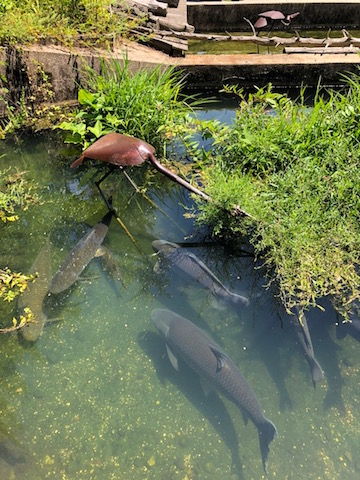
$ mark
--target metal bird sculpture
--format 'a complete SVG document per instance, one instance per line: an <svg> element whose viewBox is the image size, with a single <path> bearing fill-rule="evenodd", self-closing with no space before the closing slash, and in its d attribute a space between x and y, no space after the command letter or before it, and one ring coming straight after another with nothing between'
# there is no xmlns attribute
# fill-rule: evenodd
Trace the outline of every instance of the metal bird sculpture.
<svg viewBox="0 0 360 480"><path fill-rule="evenodd" d="M109 202L101 189L100 184L118 167L138 193L139 189L137 186L125 171L125 167L141 165L147 160L160 172L173 181L184 187L191 192L199 196L206 201L215 203L211 197L202 191L174 173L161 164L157 159L155 155L155 147L142 140L128 135L112 132L97 140L92 145L82 152L81 156L71 164L71 169L84 163L85 159L98 160L110 164L111 168L100 180L95 183L99 192L108 208L115 216L117 220L138 250L142 253L134 237ZM252 218L252 216L243 210L238 205L234 205L233 209L230 213L234 216L246 216ZM142 194L150 203L154 205L153 201L143 193Z"/></svg>
<svg viewBox="0 0 360 480"><path fill-rule="evenodd" d="M287 26L291 23L292 19L299 15L301 12L296 12L285 16L281 11L276 10L272 10L264 12L258 14L259 18L255 23L254 27L259 29L264 27L268 25L269 19L271 23L270 26L270 32L273 27L276 20L280 20L283 25Z"/></svg>
<svg viewBox="0 0 360 480"><path fill-rule="evenodd" d="M83 163L86 158L109 163L112 167L100 180L96 182L96 186L109 209L113 209L108 204L105 196L100 187L103 180L113 172L116 167L120 168L135 188L136 187L128 175L124 171L124 167L140 165L146 161L148 161L159 171L173 181L181 185L193 193L197 194L207 201L212 201L211 197L165 167L156 159L154 147L140 139L126 135L113 132L102 137L94 143L82 153L80 157L71 164L71 168L77 167Z"/></svg>

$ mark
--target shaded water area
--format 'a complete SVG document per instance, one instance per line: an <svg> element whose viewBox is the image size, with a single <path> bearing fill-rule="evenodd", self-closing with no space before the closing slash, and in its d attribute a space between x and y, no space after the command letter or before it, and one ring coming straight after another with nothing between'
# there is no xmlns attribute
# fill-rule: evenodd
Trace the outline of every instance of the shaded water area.
<svg viewBox="0 0 360 480"><path fill-rule="evenodd" d="M112 278L101 258L94 258L74 286L62 293L47 297L45 311L48 318L57 320L47 325L38 341L30 345L14 335L0 337L0 478L28 480L43 479L155 480L190 479L331 479L356 480L360 474L360 421L359 417L360 387L359 343L349 336L338 341L335 330L336 317L328 301L324 301L325 311L309 311L308 319L316 356L324 371L326 380L313 388L309 368L286 316L274 299L252 257L238 254L236 249L212 242L204 230L196 228L190 214L195 204L189 195L147 166L134 168L131 174L139 185L146 185L146 193L161 209L156 208L131 188L119 171L103 183L104 192L113 196L113 204L138 243L139 251L114 219L104 242L114 255L122 275L122 282ZM1 227L1 262L16 270L28 271L45 242L50 236L52 272L56 271L70 250L86 231L102 218L106 210L92 182L95 168L78 171L68 168L77 152L64 151L61 156L62 144L52 136L45 135L32 138L23 138L19 145L11 141L1 143L2 165L17 167L39 182L43 204L22 214L18 222ZM252 386L268 418L276 425L279 435L270 445L267 477L263 472L256 429L250 421L246 426L238 408L215 392L205 397L198 378L181 360L179 372L175 371L167 358L164 340L150 320L153 308L168 308L189 319L202 328L227 352ZM151 242L159 238L187 245L232 291L249 297L251 306L237 308L216 302L209 292L169 273L155 273ZM10 319L15 312L1 303L1 317ZM224 111L204 112L206 116L222 116Z"/></svg>

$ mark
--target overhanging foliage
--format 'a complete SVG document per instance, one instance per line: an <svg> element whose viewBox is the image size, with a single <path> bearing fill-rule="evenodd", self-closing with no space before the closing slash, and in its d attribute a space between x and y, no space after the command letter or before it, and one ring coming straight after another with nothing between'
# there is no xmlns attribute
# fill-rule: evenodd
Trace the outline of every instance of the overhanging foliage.
<svg viewBox="0 0 360 480"><path fill-rule="evenodd" d="M318 94L311 109L306 105L304 91L296 102L283 95L274 93L270 87L246 98L241 90L232 89L240 98L239 108L234 126L220 128L213 134L214 142L211 160L204 165L203 178L209 192L219 205L228 208L233 204L238 204L257 219L250 228L230 216L226 218L216 204L202 206L201 221L212 224L216 233L229 229L233 235L247 234L258 257L262 258L268 268L270 281L276 280L282 302L288 310L296 304L301 306L316 305L319 298L330 295L340 312L345 313L353 299L359 297L360 196L360 122L360 77L347 78L349 89L344 93L327 92L326 100Z"/></svg>

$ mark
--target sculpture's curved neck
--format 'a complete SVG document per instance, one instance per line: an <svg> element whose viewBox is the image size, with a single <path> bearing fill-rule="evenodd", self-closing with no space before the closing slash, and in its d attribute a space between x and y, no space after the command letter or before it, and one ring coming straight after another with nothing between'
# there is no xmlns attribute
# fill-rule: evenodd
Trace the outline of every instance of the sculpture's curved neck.
<svg viewBox="0 0 360 480"><path fill-rule="evenodd" d="M192 185L185 180L163 166L157 159L154 154L149 154L148 159L153 164L156 169L169 178L173 181L179 184L191 192L202 197L205 201L213 201L211 197L202 191Z"/></svg>

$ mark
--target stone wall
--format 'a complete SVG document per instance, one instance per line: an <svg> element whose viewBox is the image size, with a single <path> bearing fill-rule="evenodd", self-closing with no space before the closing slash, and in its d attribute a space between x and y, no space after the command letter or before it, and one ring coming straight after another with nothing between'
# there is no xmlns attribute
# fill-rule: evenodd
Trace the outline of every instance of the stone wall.
<svg viewBox="0 0 360 480"><path fill-rule="evenodd" d="M8 91L6 97L10 105L17 105L24 94L28 100L28 105L52 102L57 103L77 99L78 89L84 84L84 69L86 64L96 71L100 71L100 63L99 52L84 49L73 52L62 47L42 46L34 46L32 47L0 47L0 74L2 81L2 87ZM4 116L6 112L4 104L0 100L0 116ZM135 63L133 69L139 68ZM103 56L107 56L107 52L103 52ZM119 60L123 59L119 54Z"/></svg>

